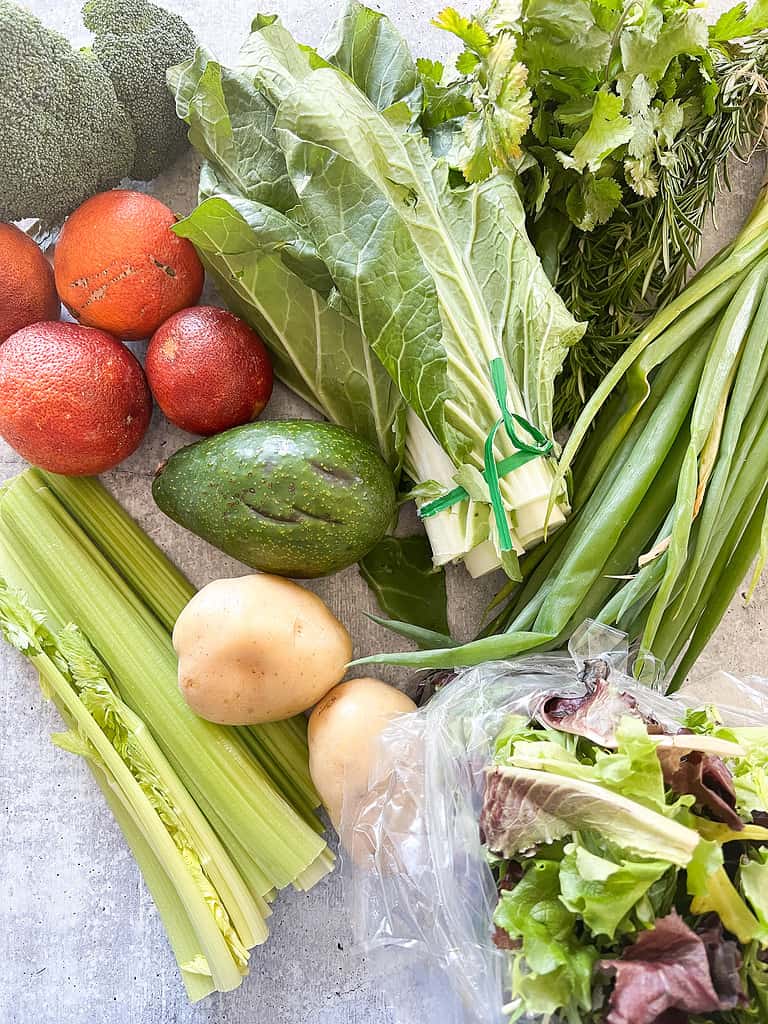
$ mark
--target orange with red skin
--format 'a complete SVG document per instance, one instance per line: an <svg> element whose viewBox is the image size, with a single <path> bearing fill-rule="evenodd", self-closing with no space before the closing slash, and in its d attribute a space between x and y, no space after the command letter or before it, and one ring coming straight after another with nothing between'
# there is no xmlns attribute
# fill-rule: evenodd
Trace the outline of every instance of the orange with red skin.
<svg viewBox="0 0 768 1024"><path fill-rule="evenodd" d="M92 196L67 219L57 243L54 262L56 286L63 303L80 323L106 330L123 339L137 340L149 337L169 316L199 299L204 281L204 271L192 244L170 231L177 219L170 209L154 197L128 190L113 190Z"/></svg>
<svg viewBox="0 0 768 1024"><path fill-rule="evenodd" d="M116 466L136 450L148 427L152 409L151 395L141 365L125 346L107 332L68 323L47 322L26 327L12 335L0 349L0 434L24 459L47 470L67 475L95 475Z"/></svg>
<svg viewBox="0 0 768 1024"><path fill-rule="evenodd" d="M9 336L24 327L37 322L58 319L60 314L60 302L55 286L53 269L36 243L28 236L13 224L0 223L0 343L6 341Z"/></svg>
<svg viewBox="0 0 768 1024"><path fill-rule="evenodd" d="M273 372L268 352L258 335L238 317L218 307L198 306L181 311L173 316L156 331L149 343L146 358L146 371L151 389L158 404L168 419L177 426L192 433L209 436L257 419L269 400L273 385Z"/></svg>

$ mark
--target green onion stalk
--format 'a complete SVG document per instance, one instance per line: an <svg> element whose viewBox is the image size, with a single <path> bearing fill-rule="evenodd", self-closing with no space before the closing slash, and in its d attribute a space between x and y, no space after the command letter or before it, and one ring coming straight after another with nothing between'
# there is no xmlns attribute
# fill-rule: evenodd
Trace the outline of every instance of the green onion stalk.
<svg viewBox="0 0 768 1024"><path fill-rule="evenodd" d="M160 912L191 1000L236 987L247 973L250 948L266 939L270 902L279 887L309 888L333 866L314 811L319 802L308 775L305 722L292 721L238 730L207 723L190 712L179 693L170 629L194 591L189 583L96 481L63 478L30 469L0 489L0 632L37 668L44 693L53 699L69 730L54 740L67 750L85 757L129 844Z"/></svg>
<svg viewBox="0 0 768 1024"><path fill-rule="evenodd" d="M657 312L602 381L579 418L561 456L552 495L570 479L574 513L568 524L522 561L522 583L508 582L491 606L491 620L477 639L463 644L433 649L362 659L427 668L448 668L562 647L578 625L588 617L626 631L638 650L638 671L649 658L662 663L671 671L671 688L678 688L713 632L753 563L753 590L768 554L768 192L764 187L753 212L737 238L698 273L679 296Z"/></svg>

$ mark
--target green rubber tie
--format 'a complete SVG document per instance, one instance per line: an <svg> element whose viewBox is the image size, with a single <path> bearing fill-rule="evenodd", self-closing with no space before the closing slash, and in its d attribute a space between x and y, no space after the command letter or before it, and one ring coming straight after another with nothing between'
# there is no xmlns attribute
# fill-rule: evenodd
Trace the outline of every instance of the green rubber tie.
<svg viewBox="0 0 768 1024"><path fill-rule="evenodd" d="M504 552L512 550L513 546L508 519L501 494L498 480L534 459L548 455L553 450L553 442L523 417L509 411L507 404L508 391L505 367L502 359L497 357L491 361L490 372L494 393L502 415L489 432L484 445L484 469L483 476L488 486L491 504L498 533L500 550ZM423 519L436 515L469 498L467 491L460 486L421 507L419 517ZM494 443L497 432L504 425L508 438L518 450L515 454L504 459L497 463L494 457ZM517 425L536 442L532 444L522 440L515 429Z"/></svg>

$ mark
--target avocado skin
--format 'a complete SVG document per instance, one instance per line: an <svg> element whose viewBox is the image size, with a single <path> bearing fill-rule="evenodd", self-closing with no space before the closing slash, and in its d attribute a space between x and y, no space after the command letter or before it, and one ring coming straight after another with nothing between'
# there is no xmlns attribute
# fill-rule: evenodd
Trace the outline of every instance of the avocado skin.
<svg viewBox="0 0 768 1024"><path fill-rule="evenodd" d="M373 446L345 429L325 422L292 420L254 422L200 441L177 451L158 471L151 490L156 504L170 518L253 569L294 578L314 578L334 573L358 561L381 539L396 517L396 495L390 470Z"/></svg>

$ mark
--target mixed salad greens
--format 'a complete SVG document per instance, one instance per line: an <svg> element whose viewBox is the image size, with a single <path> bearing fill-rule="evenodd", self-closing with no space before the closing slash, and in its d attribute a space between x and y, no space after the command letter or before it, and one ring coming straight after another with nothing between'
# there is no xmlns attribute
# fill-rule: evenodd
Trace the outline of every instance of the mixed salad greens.
<svg viewBox="0 0 768 1024"><path fill-rule="evenodd" d="M739 1024L764 1020L768 1007L768 732L764 727L725 728L714 707L689 712L677 730L640 711L635 697L610 684L607 662L600 660L585 665L583 696L550 694L540 701L534 720L512 715L496 740L494 761L488 769L480 825L500 895L494 918L496 945L507 951L510 1019L560 1020L569 1024L672 1024L706 1021Z"/></svg>

